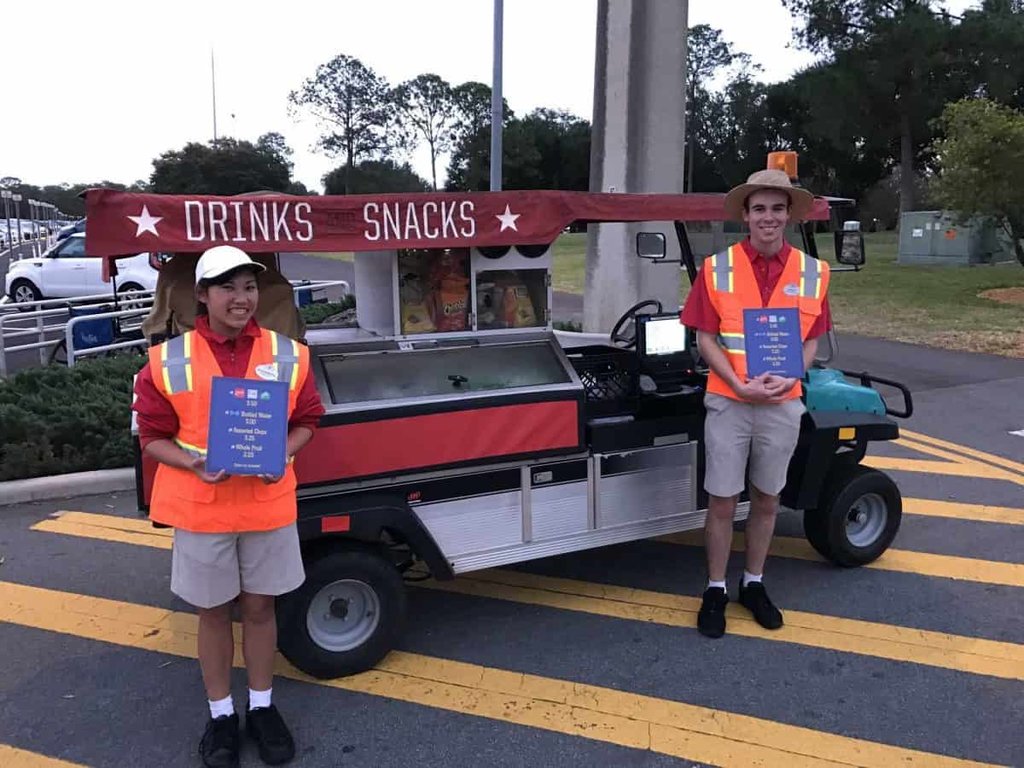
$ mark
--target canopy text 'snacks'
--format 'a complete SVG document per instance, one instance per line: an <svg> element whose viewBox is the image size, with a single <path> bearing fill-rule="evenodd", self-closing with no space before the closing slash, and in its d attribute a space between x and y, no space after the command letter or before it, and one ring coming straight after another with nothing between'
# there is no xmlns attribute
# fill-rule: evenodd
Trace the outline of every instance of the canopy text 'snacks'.
<svg viewBox="0 0 1024 768"><path fill-rule="evenodd" d="M368 226L363 233L366 239L371 241L411 239L468 238L476 235L476 223L474 217L474 203L470 201L428 201L420 203L413 202L403 203L366 203L363 208L363 219Z"/></svg>
<svg viewBox="0 0 1024 768"><path fill-rule="evenodd" d="M184 208L187 240L196 242L209 241L226 241L238 243L278 242L296 240L303 242L312 241L314 234L312 222L307 218L313 209L309 203L284 201L213 201L184 201Z"/></svg>

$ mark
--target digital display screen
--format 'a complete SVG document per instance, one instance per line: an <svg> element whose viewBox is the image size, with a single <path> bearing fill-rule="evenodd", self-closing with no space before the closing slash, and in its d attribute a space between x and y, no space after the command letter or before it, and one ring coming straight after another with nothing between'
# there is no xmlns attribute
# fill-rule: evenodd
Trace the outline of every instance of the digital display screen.
<svg viewBox="0 0 1024 768"><path fill-rule="evenodd" d="M686 326L681 323L678 315L663 317L655 317L648 319L643 323L644 337L644 348L643 352L645 356L657 356L679 354L687 351L687 339Z"/></svg>

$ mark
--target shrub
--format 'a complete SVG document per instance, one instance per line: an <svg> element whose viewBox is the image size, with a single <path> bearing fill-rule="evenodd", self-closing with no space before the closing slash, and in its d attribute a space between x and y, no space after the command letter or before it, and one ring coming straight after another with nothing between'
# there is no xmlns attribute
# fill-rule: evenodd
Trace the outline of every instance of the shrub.
<svg viewBox="0 0 1024 768"><path fill-rule="evenodd" d="M72 368L54 366L27 370L0 382L0 481L71 472L132 466L133 450L130 432L130 412L133 375L144 365L146 357L121 355L113 358L85 360Z"/></svg>

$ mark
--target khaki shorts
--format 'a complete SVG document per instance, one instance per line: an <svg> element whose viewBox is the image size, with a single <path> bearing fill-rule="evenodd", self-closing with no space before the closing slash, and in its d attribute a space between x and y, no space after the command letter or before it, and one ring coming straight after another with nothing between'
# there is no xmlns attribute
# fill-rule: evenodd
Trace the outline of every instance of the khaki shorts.
<svg viewBox="0 0 1024 768"><path fill-rule="evenodd" d="M799 437L801 418L806 409L799 398L776 404L752 404L709 393L705 397L706 416L705 429L705 490L714 496L729 497L740 494L745 487L749 460L749 478L752 485L764 494L778 496L786 484L788 467Z"/></svg>
<svg viewBox="0 0 1024 768"><path fill-rule="evenodd" d="M298 588L305 578L296 525L294 523L277 529L267 531L232 533L202 533L176 529L173 541L171 587L172 592L197 608L212 608L230 602L242 592L264 595L280 595Z"/></svg>

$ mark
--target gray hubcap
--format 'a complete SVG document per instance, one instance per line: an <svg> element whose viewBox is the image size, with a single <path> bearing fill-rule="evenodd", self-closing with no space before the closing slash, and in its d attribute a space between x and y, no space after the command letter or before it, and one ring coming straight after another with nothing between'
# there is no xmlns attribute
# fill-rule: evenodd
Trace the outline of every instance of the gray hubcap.
<svg viewBox="0 0 1024 768"><path fill-rule="evenodd" d="M19 285L14 292L14 300L17 302L31 302L35 300L35 295L31 287L24 285Z"/></svg>
<svg viewBox="0 0 1024 768"><path fill-rule="evenodd" d="M367 641L376 630L380 620L380 600L371 586L362 581L342 579L325 586L314 596L307 613L307 629L312 640L319 646L330 652L345 652L358 647Z"/></svg>
<svg viewBox="0 0 1024 768"><path fill-rule="evenodd" d="M847 538L853 546L862 548L872 545L882 534L885 528L888 517L887 504L881 495L874 493L869 493L862 496L853 503L848 511L846 528Z"/></svg>

